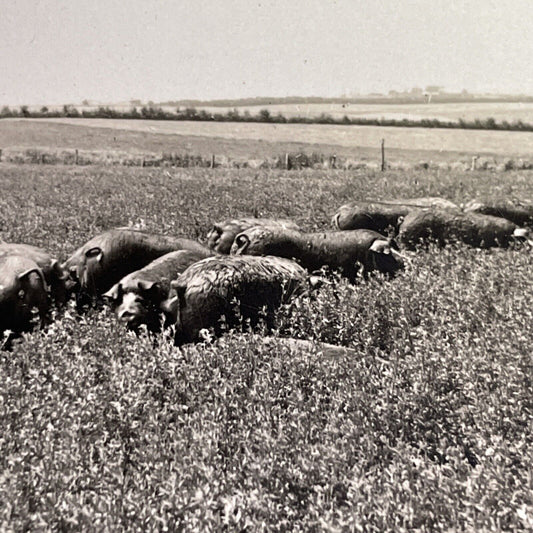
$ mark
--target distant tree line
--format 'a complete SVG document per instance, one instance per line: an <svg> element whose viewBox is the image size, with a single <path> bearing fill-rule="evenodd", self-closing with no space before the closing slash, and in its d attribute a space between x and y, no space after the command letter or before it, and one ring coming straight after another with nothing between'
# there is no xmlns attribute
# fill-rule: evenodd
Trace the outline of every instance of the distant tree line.
<svg viewBox="0 0 533 533"><path fill-rule="evenodd" d="M0 118L59 118L63 117L72 118L101 118L200 121L223 122L243 122L317 124L407 127L460 129L518 131L533 131L533 124L526 123L521 120L496 122L494 118L490 117L485 119L446 121L435 119L421 119L363 118L359 117L351 118L345 115L341 118L335 118L325 112L317 116L307 117L297 116L285 117L282 113L273 114L267 109L261 109L255 116L248 111L241 112L237 109L230 110L225 113L212 113L202 109L198 110L194 107L177 108L173 111L165 110L159 106L151 105L121 110L106 106L102 106L92 109L84 109L80 111L76 106L64 105L64 107L50 110L46 105L38 110L30 110L28 106L22 106L18 108L12 108L5 106L0 110Z"/></svg>

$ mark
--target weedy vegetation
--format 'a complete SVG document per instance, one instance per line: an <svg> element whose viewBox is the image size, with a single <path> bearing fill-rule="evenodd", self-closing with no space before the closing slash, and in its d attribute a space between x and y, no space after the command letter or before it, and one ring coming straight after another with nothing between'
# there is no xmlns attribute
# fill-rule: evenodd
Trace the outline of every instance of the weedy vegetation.
<svg viewBox="0 0 533 533"><path fill-rule="evenodd" d="M533 370L531 348L533 337L533 252L526 246L480 251L457 245L442 249L418 250L403 273L391 281L379 277L353 285L335 277L318 291L300 297L278 313L273 343L237 330L217 339L176 349L169 333L156 340L126 332L106 309L80 316L70 307L48 329L27 335L9 352L0 353L0 530L322 531L520 531L533 529ZM308 231L329 227L335 209L350 200L439 195L461 204L474 197L533 198L533 175L530 171L495 173L327 171L296 171L237 169L178 169L17 165L0 165L0 238L39 245L62 259L95 234L113 226L137 224L154 231L203 239L213 221L244 215L292 218ZM324 357L318 340L354 348L356 356ZM286 336L318 341L306 348L294 349L281 341Z"/></svg>

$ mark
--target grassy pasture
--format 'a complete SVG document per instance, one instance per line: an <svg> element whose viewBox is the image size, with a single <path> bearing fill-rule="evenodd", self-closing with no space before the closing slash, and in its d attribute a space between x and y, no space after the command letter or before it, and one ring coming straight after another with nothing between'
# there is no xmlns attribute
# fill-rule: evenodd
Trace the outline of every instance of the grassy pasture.
<svg viewBox="0 0 533 533"><path fill-rule="evenodd" d="M406 272L391 282L378 279L351 287L341 280L311 297L303 297L278 314L279 334L334 342L354 348L359 356L325 359L317 348L291 350L280 341L265 346L260 337L236 331L214 343L175 349L167 338L156 342L126 333L105 310L78 317L71 309L46 331L29 335L10 353L0 353L0 529L270 531L515 531L533 529L533 401L531 345L533 338L533 255L528 248L480 251L458 246L418 252ZM440 195L460 203L476 196L533 198L532 172L479 173L220 170L11 165L0 163L0 238L40 245L62 259L95 233L112 226L143 222L149 230L203 238L212 221L238 215L291 217L309 230L327 227L336 208L350 199Z"/></svg>
<svg viewBox="0 0 533 533"><path fill-rule="evenodd" d="M322 153L328 155L335 153L340 156L353 157L363 160L372 159L379 160L379 148L349 147L323 143L308 143L303 141L285 142L217 137L212 135L185 135L157 132L158 122L148 121L146 131L127 129L127 123L122 130L114 127L114 121L104 122L99 128L92 122L71 124L67 122L52 123L44 120L0 120L0 145L6 154L12 151L37 148L51 151L80 149L96 154L114 153L122 154L126 157L147 154L176 153L209 156L213 154L230 158L257 159L282 155L288 152ZM410 151L390 150L391 157L402 160L420 156ZM436 160L446 158L442 154L436 153L430 156ZM453 160L460 159L459 155L455 154ZM152 126L156 131L149 130Z"/></svg>
<svg viewBox="0 0 533 533"><path fill-rule="evenodd" d="M367 126L353 126L298 124L233 123L112 119L87 119L59 118L55 119L22 119L33 130L35 123L48 125L64 124L83 127L82 135L89 139L92 135L85 128L97 128L99 133L104 127L114 131L113 138L136 133L136 146L143 134L158 138L159 135L171 135L178 145L211 142L214 146L221 141L226 143L226 148L234 143L243 149L249 142L256 151L262 144L268 150L275 146L275 155L286 152L292 145L306 145L312 151L319 151L324 147L332 147L325 153L352 154L357 157L361 149L364 155L378 159L381 139L385 139L387 152L393 159L405 161L433 160L457 161L463 157L470 157L475 154L499 157L528 157L533 151L533 136L527 132L460 130ZM0 126L8 136L11 127L21 128L17 124L20 119L3 119ZM7 146L14 146L14 142L6 138ZM109 143L110 147L116 146L115 141ZM58 142L64 138L59 132ZM37 131L43 131L43 127L37 126ZM213 149L210 153L222 153ZM103 137L109 139L109 134Z"/></svg>

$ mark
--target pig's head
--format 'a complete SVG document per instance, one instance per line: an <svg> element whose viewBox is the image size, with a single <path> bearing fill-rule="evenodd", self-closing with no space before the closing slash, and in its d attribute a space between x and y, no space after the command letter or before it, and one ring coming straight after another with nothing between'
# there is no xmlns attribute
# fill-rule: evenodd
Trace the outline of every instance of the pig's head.
<svg viewBox="0 0 533 533"><path fill-rule="evenodd" d="M135 282L123 284L122 281L116 284L103 295L105 301L109 304L114 311L119 321L123 323L131 330L137 330L144 323L150 331L158 331L160 328L160 311L159 307L161 302L165 296L157 282L144 280L135 280Z"/></svg>
<svg viewBox="0 0 533 533"><path fill-rule="evenodd" d="M46 324L49 305L48 287L42 270L31 260L20 257L9 257L4 260L0 268L0 309L3 316L1 321L7 329L19 332L31 330L33 325L34 310L37 310L41 326Z"/></svg>

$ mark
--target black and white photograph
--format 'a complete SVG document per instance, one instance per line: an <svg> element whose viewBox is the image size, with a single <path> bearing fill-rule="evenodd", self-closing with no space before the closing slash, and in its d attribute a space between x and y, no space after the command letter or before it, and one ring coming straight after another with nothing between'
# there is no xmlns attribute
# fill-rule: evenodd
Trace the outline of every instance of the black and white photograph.
<svg viewBox="0 0 533 533"><path fill-rule="evenodd" d="M0 25L0 531L422 533L533 531L533 2L527 0L118 0L22 0L1 2Z"/></svg>

